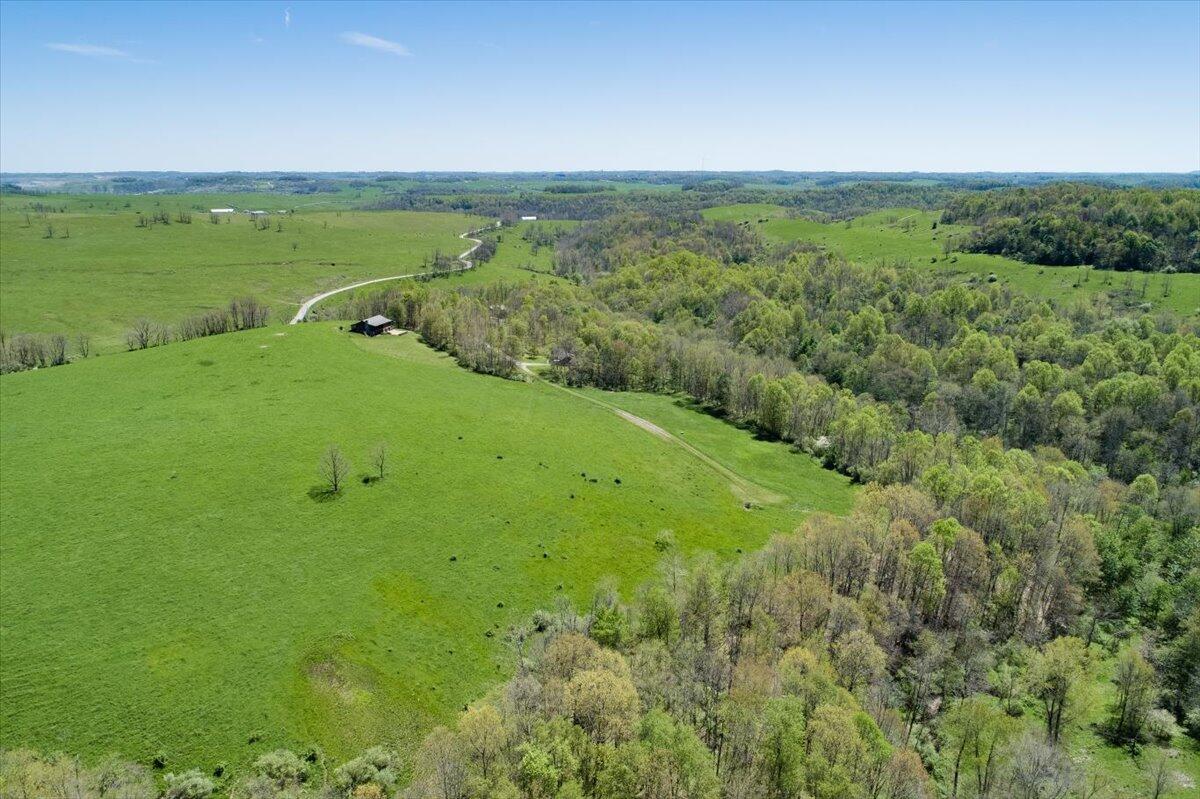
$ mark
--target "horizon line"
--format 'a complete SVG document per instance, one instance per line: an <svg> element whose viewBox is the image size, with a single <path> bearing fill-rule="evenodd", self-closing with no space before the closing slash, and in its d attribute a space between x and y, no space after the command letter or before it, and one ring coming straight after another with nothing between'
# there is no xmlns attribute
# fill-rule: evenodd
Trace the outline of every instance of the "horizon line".
<svg viewBox="0 0 1200 799"><path fill-rule="evenodd" d="M286 175L293 174L316 175L468 175L476 174L519 175L624 174L725 174L828 175L1099 175L1200 175L1200 168L1183 170L1100 169L1090 170L1016 169L941 170L929 169L684 169L658 168L613 168L599 169L578 168L574 169L413 169L402 170L382 169L265 169L259 170L237 169L217 170L195 169L101 169L56 171L42 170L0 171L0 177L41 176L87 176L98 177L110 175Z"/></svg>

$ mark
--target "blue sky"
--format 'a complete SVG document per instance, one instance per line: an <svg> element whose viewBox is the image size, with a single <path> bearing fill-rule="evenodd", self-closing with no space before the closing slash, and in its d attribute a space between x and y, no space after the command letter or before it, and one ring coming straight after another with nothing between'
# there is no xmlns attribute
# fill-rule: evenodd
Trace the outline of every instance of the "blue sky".
<svg viewBox="0 0 1200 799"><path fill-rule="evenodd" d="M0 171L195 170L507 170L662 169L1184 171L1200 169L1200 2L1120 4L861 4L313 3L292 1L253 3L3 3L0 7Z"/></svg>

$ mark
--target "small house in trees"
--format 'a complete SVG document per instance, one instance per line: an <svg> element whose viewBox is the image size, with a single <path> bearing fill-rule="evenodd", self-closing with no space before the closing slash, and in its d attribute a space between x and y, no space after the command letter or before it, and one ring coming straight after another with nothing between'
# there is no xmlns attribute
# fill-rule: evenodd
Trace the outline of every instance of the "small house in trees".
<svg viewBox="0 0 1200 799"><path fill-rule="evenodd" d="M359 333L368 336L373 336L390 331L394 327L395 323L390 319L381 315L376 315L359 321L352 324L350 328L351 333Z"/></svg>

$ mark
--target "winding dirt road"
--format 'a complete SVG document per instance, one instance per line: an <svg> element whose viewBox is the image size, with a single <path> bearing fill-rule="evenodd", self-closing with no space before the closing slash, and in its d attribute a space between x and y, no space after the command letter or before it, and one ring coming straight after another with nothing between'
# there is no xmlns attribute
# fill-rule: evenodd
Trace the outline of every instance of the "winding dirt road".
<svg viewBox="0 0 1200 799"><path fill-rule="evenodd" d="M359 282L334 289L315 296L305 301L291 320L290 324L296 324L305 321L307 315L314 305L331 296L341 293L377 283L432 275L432 272L420 272L373 279ZM447 271L452 272L461 272L471 270L475 263L467 258L483 243L481 239L473 238L475 234L492 227L488 227L468 231L460 235L461 239L471 241L475 243L456 258L462 264ZM495 226L500 226L498 221Z"/></svg>

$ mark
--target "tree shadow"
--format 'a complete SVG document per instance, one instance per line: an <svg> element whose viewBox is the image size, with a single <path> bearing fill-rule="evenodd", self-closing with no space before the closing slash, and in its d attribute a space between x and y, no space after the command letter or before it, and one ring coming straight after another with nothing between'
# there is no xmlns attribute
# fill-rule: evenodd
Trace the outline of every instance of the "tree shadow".
<svg viewBox="0 0 1200 799"><path fill-rule="evenodd" d="M322 503L336 500L341 494L341 492L335 492L330 489L328 485L316 485L311 487L307 492L308 497L314 501Z"/></svg>
<svg viewBox="0 0 1200 799"><path fill-rule="evenodd" d="M740 430L750 433L756 440L771 441L778 441L779 439L764 434L748 421L738 421L730 417L725 410L714 404L702 402L689 396L684 395L675 397L674 403L677 407L701 413L730 425Z"/></svg>

